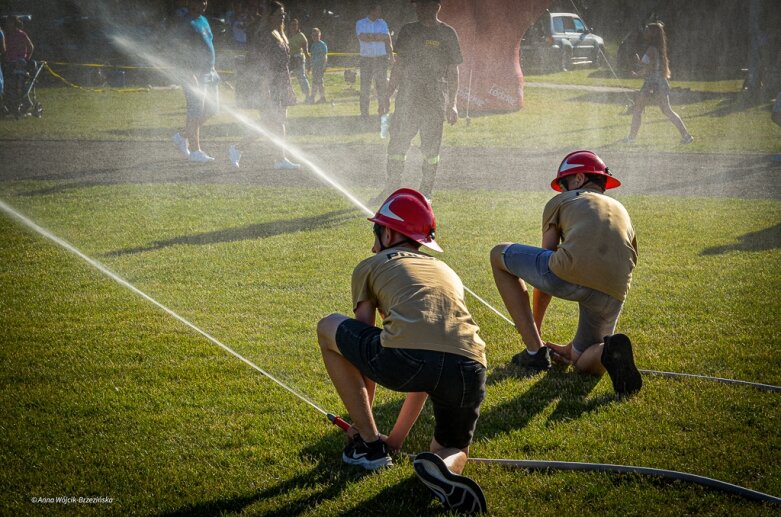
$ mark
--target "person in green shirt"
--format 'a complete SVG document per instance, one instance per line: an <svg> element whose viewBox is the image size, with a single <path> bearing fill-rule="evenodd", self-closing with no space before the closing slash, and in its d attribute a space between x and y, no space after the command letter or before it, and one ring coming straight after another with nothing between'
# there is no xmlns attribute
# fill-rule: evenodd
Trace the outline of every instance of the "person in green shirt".
<svg viewBox="0 0 781 517"><path fill-rule="evenodd" d="M290 23L289 33L290 63L290 70L297 79L300 87L305 99L309 98L310 94L310 86L306 72L306 64L309 59L308 40L300 28L300 23L298 19L294 18Z"/></svg>

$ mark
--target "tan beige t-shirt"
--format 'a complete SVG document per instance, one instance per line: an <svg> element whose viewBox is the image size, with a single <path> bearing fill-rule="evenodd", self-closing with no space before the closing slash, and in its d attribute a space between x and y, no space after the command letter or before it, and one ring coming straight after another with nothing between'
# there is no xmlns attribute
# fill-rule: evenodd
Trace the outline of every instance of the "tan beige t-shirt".
<svg viewBox="0 0 781 517"><path fill-rule="evenodd" d="M603 194L587 190L561 192L547 203L543 212L543 233L552 225L558 228L562 239L557 250L552 256L549 263L550 270L564 280L600 291L623 302L630 287L632 272L637 262L637 246L635 233L628 213L620 202Z"/></svg>
<svg viewBox="0 0 781 517"><path fill-rule="evenodd" d="M418 349L452 353L473 359L486 366L485 344L478 334L479 330L465 304L463 284L457 274L444 262L422 253L402 248L390 248L364 260L356 266L352 276L352 296L354 309L363 301L371 301L384 315L381 342L384 347Z"/></svg>

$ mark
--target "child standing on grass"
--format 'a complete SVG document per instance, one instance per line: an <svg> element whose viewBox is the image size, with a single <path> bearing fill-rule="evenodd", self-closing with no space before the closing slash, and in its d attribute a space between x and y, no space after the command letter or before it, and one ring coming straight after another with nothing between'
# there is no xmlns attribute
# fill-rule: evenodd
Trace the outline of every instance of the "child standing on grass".
<svg viewBox="0 0 781 517"><path fill-rule="evenodd" d="M679 130L681 137L681 144L690 144L694 139L677 113L672 110L669 99L669 83L670 73L665 32L662 23L650 23L643 32L643 39L647 48L641 60L642 72L645 80L635 102L630 132L625 142L630 144L634 143L642 121L642 115L646 105L656 99L662 112L675 126Z"/></svg>
<svg viewBox="0 0 781 517"><path fill-rule="evenodd" d="M342 453L343 461L370 470L392 465L388 450L399 449L429 396L433 404L435 427L430 450L417 455L413 463L416 474L448 508L456 511L475 512L486 510L485 498L478 484L462 475L485 393L486 364L485 345L465 304L463 284L455 272L443 262L420 251L421 244L436 251L442 251L434 239L436 223L430 203L420 192L402 188L391 194L371 220L374 224L373 256L360 262L352 274L353 319L338 313L321 319L317 327L318 340L327 371L358 432ZM408 394L393 430L387 438L380 434L373 417L372 406L376 384ZM382 328L374 326L377 312L382 318Z"/></svg>
<svg viewBox="0 0 781 517"><path fill-rule="evenodd" d="M320 97L318 103L327 103L324 88L324 73L327 66L328 55L328 48L326 43L321 38L321 32L319 28L313 28L311 33L312 43L310 48L312 80L312 87L310 96L306 101L311 104L315 102L315 96L319 91Z"/></svg>

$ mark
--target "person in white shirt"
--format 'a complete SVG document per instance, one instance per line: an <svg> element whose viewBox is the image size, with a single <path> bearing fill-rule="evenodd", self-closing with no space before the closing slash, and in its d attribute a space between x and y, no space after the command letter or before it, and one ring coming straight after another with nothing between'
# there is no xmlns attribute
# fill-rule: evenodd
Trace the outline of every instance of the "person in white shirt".
<svg viewBox="0 0 781 517"><path fill-rule="evenodd" d="M375 84L378 101L378 115L386 114L389 110L389 100L387 94L387 75L389 63L393 61L393 50L391 38L387 23L381 18L382 10L380 4L371 4L367 17L356 22L356 33L360 47L360 106L361 116L365 118L369 117L369 108L372 83Z"/></svg>

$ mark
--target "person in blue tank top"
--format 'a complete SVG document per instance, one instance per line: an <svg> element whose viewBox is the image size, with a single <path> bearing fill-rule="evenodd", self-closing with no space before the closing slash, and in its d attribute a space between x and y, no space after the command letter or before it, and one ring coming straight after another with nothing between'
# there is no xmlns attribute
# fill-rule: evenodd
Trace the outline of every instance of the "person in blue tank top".
<svg viewBox="0 0 781 517"><path fill-rule="evenodd" d="M180 72L186 103L186 119L185 128L173 136L172 140L178 149L192 162L203 163L211 162L215 159L202 151L200 144L200 129L207 119L216 113L219 107L219 99L218 84L220 79L215 69L216 56L213 41L213 35L208 21L204 15L208 5L208 0L190 0L188 4L189 16L183 18L176 31L177 62L181 65Z"/></svg>

